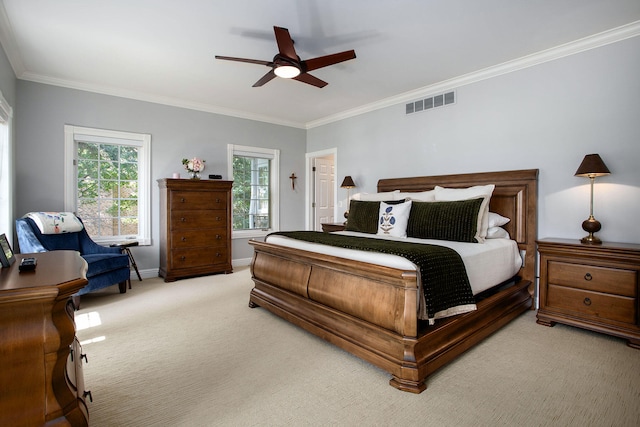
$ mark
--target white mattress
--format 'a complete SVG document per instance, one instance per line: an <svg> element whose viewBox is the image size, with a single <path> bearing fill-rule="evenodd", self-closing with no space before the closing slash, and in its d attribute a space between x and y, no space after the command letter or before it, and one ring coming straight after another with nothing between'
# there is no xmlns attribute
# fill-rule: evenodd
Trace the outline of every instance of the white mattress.
<svg viewBox="0 0 640 427"><path fill-rule="evenodd" d="M406 242L423 243L444 246L453 249L461 255L465 266L474 295L479 293L511 278L518 272L522 265L522 260L519 253L517 243L509 239L486 239L484 243L467 243L437 240L406 238L398 238L369 234L343 231L335 234L341 234ZM348 259L410 271L418 271L417 266L405 258L395 255L342 248L307 242L276 235L267 236L267 242L302 250L321 253Z"/></svg>

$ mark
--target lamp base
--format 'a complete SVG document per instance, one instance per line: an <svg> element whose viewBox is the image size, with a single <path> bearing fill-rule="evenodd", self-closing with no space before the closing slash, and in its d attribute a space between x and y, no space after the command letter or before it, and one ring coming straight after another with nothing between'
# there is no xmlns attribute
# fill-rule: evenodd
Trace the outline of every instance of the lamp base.
<svg viewBox="0 0 640 427"><path fill-rule="evenodd" d="M585 244L600 244L603 242L593 234L601 229L601 223L591 216L587 220L583 221L582 226L583 230L589 233L588 235L581 239L581 242Z"/></svg>
<svg viewBox="0 0 640 427"><path fill-rule="evenodd" d="M590 233L589 235L584 237L581 239L581 243L586 244L602 244L602 241L597 237L592 234L594 233Z"/></svg>

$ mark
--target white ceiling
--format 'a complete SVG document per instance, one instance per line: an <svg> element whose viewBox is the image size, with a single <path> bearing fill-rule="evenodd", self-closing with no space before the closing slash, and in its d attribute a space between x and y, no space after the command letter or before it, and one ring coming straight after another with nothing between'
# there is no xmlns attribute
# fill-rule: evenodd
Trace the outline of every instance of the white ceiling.
<svg viewBox="0 0 640 427"><path fill-rule="evenodd" d="M640 0L231 0L0 0L0 41L18 78L34 81L294 126L309 127L390 103L401 102L419 94L464 81L460 76L481 76L480 70L498 70L497 64L521 64L571 52L571 48L553 49L570 42L574 51L591 46L583 38L602 44L617 39L640 35ZM257 89L251 86L268 71L267 66L216 60L214 54L271 61L277 49L272 26L288 27L302 60L355 48L357 59L311 72L330 84L321 89L292 80L276 79Z"/></svg>

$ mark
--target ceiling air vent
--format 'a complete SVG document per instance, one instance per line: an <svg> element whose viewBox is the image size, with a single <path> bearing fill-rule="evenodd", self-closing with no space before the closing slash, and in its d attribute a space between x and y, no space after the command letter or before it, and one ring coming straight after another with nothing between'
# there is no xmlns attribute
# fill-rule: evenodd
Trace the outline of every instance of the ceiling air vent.
<svg viewBox="0 0 640 427"><path fill-rule="evenodd" d="M456 103L455 102L455 91L452 91L441 94L435 95L431 97L419 100L409 103L405 105L407 115L414 113L428 110Z"/></svg>

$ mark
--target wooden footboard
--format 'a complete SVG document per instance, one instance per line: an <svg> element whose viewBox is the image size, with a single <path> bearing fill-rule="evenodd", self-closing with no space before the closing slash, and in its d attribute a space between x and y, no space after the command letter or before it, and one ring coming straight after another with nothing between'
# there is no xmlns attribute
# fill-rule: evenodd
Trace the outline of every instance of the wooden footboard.
<svg viewBox="0 0 640 427"><path fill-rule="evenodd" d="M326 255L285 248L251 240L250 244L254 246L254 256L252 264L252 274L258 288L258 282L284 290L345 314L361 319L404 336L417 337L417 318L418 290L415 271L406 271L360 262L346 260Z"/></svg>
<svg viewBox="0 0 640 427"><path fill-rule="evenodd" d="M402 390L418 393L426 389L425 378L435 371L530 307L531 299L528 291L529 281L520 281L495 295L479 302L477 311L447 319L439 320L435 326L428 326L417 319L417 285L415 273L341 259L255 241L251 241L255 251L251 269L255 286L250 295L250 307L260 306L363 359L389 372L393 377L389 384Z"/></svg>
<svg viewBox="0 0 640 427"><path fill-rule="evenodd" d="M257 241L249 241L255 250L250 272L255 285L250 294L250 307L260 306L359 357L389 372L393 376L389 384L401 390L418 393L425 389L428 376L531 307L534 294L536 218L537 170L381 180L378 185L379 191L398 189L405 191L424 191L437 185L458 187L496 183L490 210L511 218L508 230L523 253L525 262L519 278L477 303L476 311L437 321L432 327L417 319L418 289L417 273L319 254Z"/></svg>

